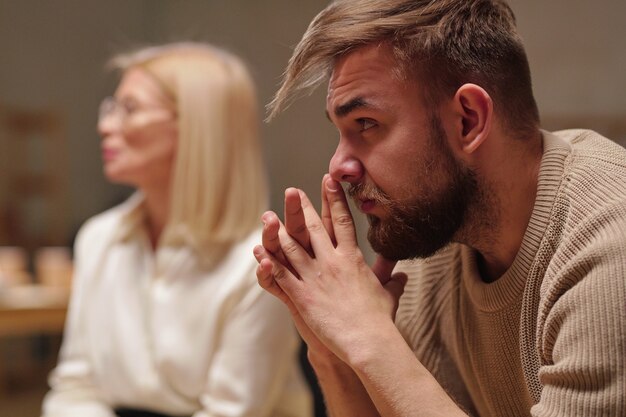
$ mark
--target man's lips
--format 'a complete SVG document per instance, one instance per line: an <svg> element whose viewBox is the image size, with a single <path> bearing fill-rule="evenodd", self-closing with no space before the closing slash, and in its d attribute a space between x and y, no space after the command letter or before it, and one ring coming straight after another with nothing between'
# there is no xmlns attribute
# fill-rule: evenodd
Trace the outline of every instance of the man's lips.
<svg viewBox="0 0 626 417"><path fill-rule="evenodd" d="M358 204L360 211L361 211L366 214L370 213L375 207L376 205L376 201L371 199L359 199L359 204Z"/></svg>

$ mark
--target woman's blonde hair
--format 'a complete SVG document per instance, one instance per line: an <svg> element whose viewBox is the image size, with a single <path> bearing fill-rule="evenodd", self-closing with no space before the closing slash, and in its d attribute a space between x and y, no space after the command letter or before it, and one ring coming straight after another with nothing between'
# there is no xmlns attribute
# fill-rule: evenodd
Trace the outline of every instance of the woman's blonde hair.
<svg viewBox="0 0 626 417"><path fill-rule="evenodd" d="M258 104L254 84L246 67L239 58L223 50L206 44L185 42L146 48L114 58L110 64L123 71L139 67L154 77L166 94L174 101L178 118L178 142L172 182L169 222L164 232L164 240L191 240L202 248L223 248L244 237L258 227L260 214L267 208L267 184L259 137L259 123Z"/></svg>

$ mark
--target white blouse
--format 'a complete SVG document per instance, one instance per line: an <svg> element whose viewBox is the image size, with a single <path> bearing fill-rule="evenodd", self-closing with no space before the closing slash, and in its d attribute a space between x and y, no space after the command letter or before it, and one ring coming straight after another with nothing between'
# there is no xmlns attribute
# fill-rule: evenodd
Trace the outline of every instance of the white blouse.
<svg viewBox="0 0 626 417"><path fill-rule="evenodd" d="M76 268L74 285L59 363L50 376L51 391L44 397L43 417L113 417L116 407L145 409L172 415L190 415L194 417L239 416L309 417L313 414L310 394L299 368L297 358L299 341L288 312L281 303L258 286L255 274L256 263L251 250L262 239L258 230L232 248L214 268L206 269L193 246L162 246L153 252L142 224L142 198L137 194L124 203L89 220L79 232L76 243Z"/></svg>

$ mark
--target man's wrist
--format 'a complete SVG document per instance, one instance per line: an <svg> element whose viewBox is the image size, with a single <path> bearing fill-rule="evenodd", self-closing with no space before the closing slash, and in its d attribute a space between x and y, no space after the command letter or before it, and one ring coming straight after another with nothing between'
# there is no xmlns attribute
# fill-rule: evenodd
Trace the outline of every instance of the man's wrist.
<svg viewBox="0 0 626 417"><path fill-rule="evenodd" d="M309 361L316 372L332 372L347 366L348 365L336 356L336 355L329 351L326 351L322 353L311 350L308 350L308 357Z"/></svg>
<svg viewBox="0 0 626 417"><path fill-rule="evenodd" d="M367 368L370 363L377 362L382 358L388 356L391 347L396 347L399 342L402 346L406 343L392 320L383 320L379 325L370 327L371 331L361 332L361 337L346 353L346 364L357 373Z"/></svg>

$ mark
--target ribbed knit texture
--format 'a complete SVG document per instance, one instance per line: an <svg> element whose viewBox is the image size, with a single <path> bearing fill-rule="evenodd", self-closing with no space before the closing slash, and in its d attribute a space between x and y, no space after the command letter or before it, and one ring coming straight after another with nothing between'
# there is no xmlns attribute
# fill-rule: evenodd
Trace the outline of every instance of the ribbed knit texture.
<svg viewBox="0 0 626 417"><path fill-rule="evenodd" d="M407 272L410 277L396 317L397 325L417 356L461 407L473 416L626 416L626 150L592 131L571 130L553 133L544 132L544 149L535 204L520 250L508 271L494 283L483 283L478 273L474 252L466 246L453 244L428 260L401 263L397 269Z"/></svg>

